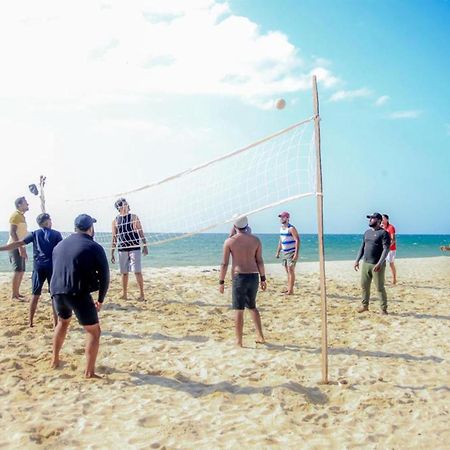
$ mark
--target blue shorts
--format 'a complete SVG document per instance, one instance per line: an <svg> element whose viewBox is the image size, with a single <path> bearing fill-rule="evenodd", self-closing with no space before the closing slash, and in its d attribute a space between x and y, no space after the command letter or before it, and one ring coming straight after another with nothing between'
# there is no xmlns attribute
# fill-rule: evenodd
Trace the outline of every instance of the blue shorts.
<svg viewBox="0 0 450 450"><path fill-rule="evenodd" d="M32 274L32 295L41 295L43 286L46 280L49 286L50 284L52 273L52 267L35 267Z"/></svg>

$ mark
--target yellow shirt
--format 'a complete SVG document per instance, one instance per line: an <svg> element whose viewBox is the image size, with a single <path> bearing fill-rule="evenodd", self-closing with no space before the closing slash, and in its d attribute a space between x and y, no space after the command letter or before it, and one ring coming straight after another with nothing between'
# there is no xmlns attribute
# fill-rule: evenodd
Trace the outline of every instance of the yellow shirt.
<svg viewBox="0 0 450 450"><path fill-rule="evenodd" d="M11 225L15 225L17 226L17 230L16 232L19 240L21 240L25 238L25 237L28 233L27 229L27 225L24 214L21 212L16 210L11 216L9 222ZM14 242L11 236L10 235L8 242L8 244L12 242Z"/></svg>

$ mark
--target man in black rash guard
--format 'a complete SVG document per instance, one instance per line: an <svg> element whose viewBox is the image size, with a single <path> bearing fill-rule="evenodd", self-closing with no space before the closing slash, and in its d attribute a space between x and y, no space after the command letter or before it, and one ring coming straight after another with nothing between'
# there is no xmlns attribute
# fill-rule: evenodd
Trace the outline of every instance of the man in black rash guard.
<svg viewBox="0 0 450 450"><path fill-rule="evenodd" d="M86 378L100 378L95 372L95 364L98 352L101 333L98 316L109 287L109 267L105 252L101 246L93 240L95 219L86 214L81 214L75 220L75 233L60 242L53 250L53 274L51 279L50 288L54 307L58 316L58 323L54 331L52 368L57 368L59 364L59 356L71 319L72 313L75 312L76 317L87 333L87 339L85 352L87 361L85 374ZM98 291L98 299L94 301L90 293Z"/></svg>
<svg viewBox="0 0 450 450"><path fill-rule="evenodd" d="M359 314L369 310L370 290L372 278L374 282L380 298L381 314L387 314L387 297L386 290L384 285L386 264L385 262L390 246L390 236L385 230L381 228L382 216L378 212L368 216L370 229L365 232L361 246L354 264L354 268L357 272L359 268L359 260L364 257L361 271L362 305L358 310Z"/></svg>

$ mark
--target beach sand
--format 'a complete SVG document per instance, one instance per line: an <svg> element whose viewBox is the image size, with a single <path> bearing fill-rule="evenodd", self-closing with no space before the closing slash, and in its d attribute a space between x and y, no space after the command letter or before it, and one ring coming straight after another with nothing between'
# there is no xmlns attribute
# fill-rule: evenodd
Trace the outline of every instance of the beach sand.
<svg viewBox="0 0 450 450"><path fill-rule="evenodd" d="M35 328L27 328L27 304L10 301L9 274L3 275L0 293L0 448L61 448L122 449L193 448L197 449L238 448L367 448L371 449L450 448L450 257L437 258L397 260L399 284L394 287L387 282L390 316L379 316L378 300L372 300L370 313L361 316L356 313L360 298L359 279L350 262L327 262L329 329L329 385L321 385L320 344L320 299L317 263L299 263L297 295L289 297L280 294L285 276L279 266L268 266L268 291L259 294L258 302L268 345L255 345L252 322L245 314L244 349L234 347L233 314L229 307L231 293L228 281L224 297L218 293L218 272L212 268L151 269L145 274L146 302L120 300L119 276L114 272L112 286L101 314L102 338L97 368L104 380L84 380L84 332L74 319L62 352L63 368L50 370L52 330L49 297L45 293L38 308ZM130 277L130 295L137 299L137 286ZM30 291L30 277L27 273L22 292Z"/></svg>

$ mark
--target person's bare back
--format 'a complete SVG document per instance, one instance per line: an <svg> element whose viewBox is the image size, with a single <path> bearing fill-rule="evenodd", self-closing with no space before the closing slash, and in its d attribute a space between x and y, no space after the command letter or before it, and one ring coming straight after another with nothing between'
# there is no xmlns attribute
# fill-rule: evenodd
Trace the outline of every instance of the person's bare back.
<svg viewBox="0 0 450 450"><path fill-rule="evenodd" d="M262 253L260 240L253 235L245 233L240 232L225 241L229 248L232 256L232 274L257 273L259 272L258 263L262 263Z"/></svg>

